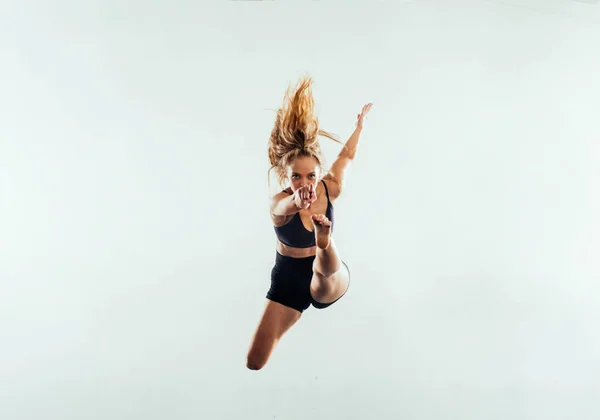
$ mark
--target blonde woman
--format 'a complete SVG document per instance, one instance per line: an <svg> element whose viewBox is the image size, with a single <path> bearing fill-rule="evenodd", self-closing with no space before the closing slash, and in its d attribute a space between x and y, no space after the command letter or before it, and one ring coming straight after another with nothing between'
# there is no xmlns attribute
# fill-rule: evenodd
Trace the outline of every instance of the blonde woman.
<svg viewBox="0 0 600 420"><path fill-rule="evenodd" d="M293 91L288 88L284 98L283 106L278 110L274 127L269 140L268 152L271 165L269 172L274 169L281 187L288 183L289 187L272 197L270 203L270 212L277 240L275 263L271 273L271 286L267 293L266 307L254 334L247 356L247 367L252 370L258 370L264 367L277 343L310 305L320 309L330 306L344 295L349 288L350 274L347 264L341 259L332 236L334 220L333 202L340 196L344 182L344 175L350 163L355 157L365 117L373 104L366 104L357 118L356 128L326 175L324 173L318 135L322 135L342 144L330 134L320 129L315 113L311 77L303 77Z"/></svg>

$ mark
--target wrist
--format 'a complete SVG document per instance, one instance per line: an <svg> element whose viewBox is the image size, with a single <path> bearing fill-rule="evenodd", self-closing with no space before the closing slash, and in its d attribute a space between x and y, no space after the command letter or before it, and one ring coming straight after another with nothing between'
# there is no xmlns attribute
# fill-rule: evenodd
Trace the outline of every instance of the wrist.
<svg viewBox="0 0 600 420"><path fill-rule="evenodd" d="M296 196L292 196L292 201L294 210L296 211L300 211L301 209L301 208L298 204L296 200Z"/></svg>

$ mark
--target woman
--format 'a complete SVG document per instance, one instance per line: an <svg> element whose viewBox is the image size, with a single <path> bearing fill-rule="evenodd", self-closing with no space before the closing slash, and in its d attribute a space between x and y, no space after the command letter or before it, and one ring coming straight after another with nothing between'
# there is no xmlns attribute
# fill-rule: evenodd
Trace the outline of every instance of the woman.
<svg viewBox="0 0 600 420"><path fill-rule="evenodd" d="M271 217L278 240L275 263L271 273L271 286L268 292L265 310L254 334L247 358L247 367L252 370L260 370L266 364L275 346L284 334L310 305L321 309L330 306L345 294L349 286L350 274L347 265L341 260L331 234L333 230L333 201L339 197L344 183L345 172L356 153L357 145L363 126L363 121L373 104L366 104L357 118L356 128L333 164L329 172L323 177L322 156L317 135L323 135L341 144L330 134L320 129L315 112L311 88L312 78L306 77L301 79L294 92L286 91L282 108L278 110L276 120L269 141L270 170L275 169L280 185L289 183L290 187L272 197L270 204Z"/></svg>

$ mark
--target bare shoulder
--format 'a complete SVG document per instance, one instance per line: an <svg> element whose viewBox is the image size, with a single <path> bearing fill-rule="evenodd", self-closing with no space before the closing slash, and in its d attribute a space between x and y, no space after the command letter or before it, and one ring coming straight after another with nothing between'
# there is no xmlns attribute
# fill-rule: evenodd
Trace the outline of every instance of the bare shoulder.
<svg viewBox="0 0 600 420"><path fill-rule="evenodd" d="M270 215L274 226L281 226L285 224L289 221L290 217L288 216L279 216L273 214L273 210L279 201L290 196L289 188L272 196L269 203Z"/></svg>
<svg viewBox="0 0 600 420"><path fill-rule="evenodd" d="M337 199L340 195L342 190L342 186L339 180L329 171L322 179L326 184L331 201Z"/></svg>
<svg viewBox="0 0 600 420"><path fill-rule="evenodd" d="M285 189L287 190L278 193L271 197L269 201L270 207L271 211L277 203L282 199L289 197L290 193L289 194L289 189Z"/></svg>

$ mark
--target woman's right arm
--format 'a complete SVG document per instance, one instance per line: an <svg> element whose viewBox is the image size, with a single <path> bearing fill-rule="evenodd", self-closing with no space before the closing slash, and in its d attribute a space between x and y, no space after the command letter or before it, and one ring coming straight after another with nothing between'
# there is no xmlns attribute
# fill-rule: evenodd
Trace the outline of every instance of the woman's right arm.
<svg viewBox="0 0 600 420"><path fill-rule="evenodd" d="M270 206L271 214L274 216L287 216L292 215L300 211L295 202L295 194L290 195L282 192L277 194L271 199Z"/></svg>

